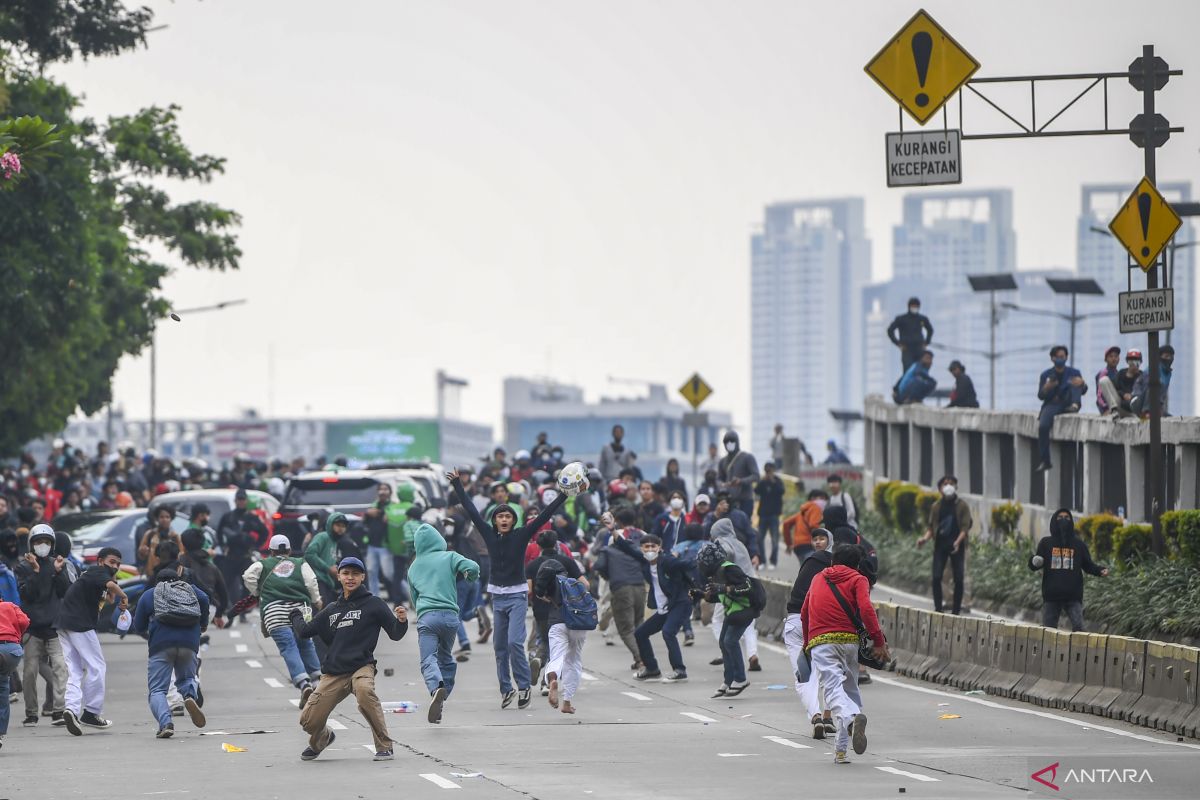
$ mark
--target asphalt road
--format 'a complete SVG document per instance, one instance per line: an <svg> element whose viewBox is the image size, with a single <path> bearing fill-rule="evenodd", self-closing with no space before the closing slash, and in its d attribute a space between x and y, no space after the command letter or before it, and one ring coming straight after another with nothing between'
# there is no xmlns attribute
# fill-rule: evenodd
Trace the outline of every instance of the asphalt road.
<svg viewBox="0 0 1200 800"><path fill-rule="evenodd" d="M699 628L696 646L684 650L692 681L682 684L640 683L630 678L630 656L621 645L608 647L593 633L584 652L587 677L576 699L578 715L561 715L538 696L528 710L501 710L490 646L482 648L459 672L459 684L439 727L427 723L414 631L400 643L381 642L379 692L384 700L413 700L422 706L417 714L388 714L397 754L393 762L372 763L370 736L351 699L336 713L337 742L313 763L298 760L306 738L298 727L296 700L273 645L251 625L214 631L202 665L209 724L203 736L179 717L175 739L158 741L146 702L144 642L104 637L109 667L107 715L115 726L76 738L43 722L34 728L22 728L23 705L13 706L13 723L0 756L0 796L18 798L131 798L140 797L337 798L438 797L447 790L482 798L695 798L725 796L756 798L1027 797L1031 772L1058 761L1061 776L1072 759L1090 757L1107 766L1149 769L1155 784L1124 785L1119 794L1043 790L1046 797L1193 797L1200 744L1093 717L1061 714L888 676L863 689L869 724L869 749L847 766L835 766L828 744L813 740L791 685L786 656L776 644L761 649L764 671L750 674L753 684L741 697L725 702L707 699L720 680L719 668L707 665L717 650L709 629ZM226 742L246 752L224 752Z"/></svg>

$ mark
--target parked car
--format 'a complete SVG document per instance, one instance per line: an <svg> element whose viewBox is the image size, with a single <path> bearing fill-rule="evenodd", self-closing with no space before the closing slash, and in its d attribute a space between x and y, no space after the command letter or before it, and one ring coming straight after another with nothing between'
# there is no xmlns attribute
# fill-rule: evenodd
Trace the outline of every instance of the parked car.
<svg viewBox="0 0 1200 800"><path fill-rule="evenodd" d="M402 469L379 469L357 470L341 469L304 473L289 481L283 502L275 516L277 531L288 536L294 549L300 550L307 534L322 529L330 512L338 511L359 519L376 501L379 483L387 483L394 492L401 483L413 484L415 502L428 509L432 506L420 483L410 479Z"/></svg>
<svg viewBox="0 0 1200 800"><path fill-rule="evenodd" d="M215 529L223 515L234 508L234 497L237 489L229 488L221 489L206 489L172 492L159 495L152 499L149 506L151 512L159 506L165 503L173 505L177 512L187 517L196 503L204 503L209 507L211 514L210 525ZM248 497L255 501L260 516L269 530L273 532L273 528L281 502L269 493L257 490L247 490Z"/></svg>
<svg viewBox="0 0 1200 800"><path fill-rule="evenodd" d="M146 527L139 524L148 521L147 509L136 508L116 510L83 512L57 515L53 521L53 528L71 536L73 554L85 564L95 563L100 548L114 547L121 551L124 564L136 564L136 552L135 535ZM174 531L181 533L188 527L187 516L177 515L171 526Z"/></svg>

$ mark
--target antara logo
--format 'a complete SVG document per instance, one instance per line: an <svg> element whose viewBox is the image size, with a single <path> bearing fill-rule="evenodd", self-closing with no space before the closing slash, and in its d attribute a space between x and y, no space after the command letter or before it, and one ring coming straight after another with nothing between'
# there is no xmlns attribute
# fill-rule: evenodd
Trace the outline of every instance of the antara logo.
<svg viewBox="0 0 1200 800"><path fill-rule="evenodd" d="M1060 762L1056 762L1036 772L1031 775L1032 780L1042 784L1056 791L1060 791L1060 787L1053 782L1057 776L1057 770ZM1046 773L1050 773L1049 780L1043 777Z"/></svg>
<svg viewBox="0 0 1200 800"><path fill-rule="evenodd" d="M1064 785L1071 784L1081 785L1088 784L1154 783L1154 779L1148 769L1124 768L1068 768L1062 780ZM1061 762L1056 762L1033 773L1030 779L1055 791L1060 791L1061 787L1056 783L1058 770Z"/></svg>

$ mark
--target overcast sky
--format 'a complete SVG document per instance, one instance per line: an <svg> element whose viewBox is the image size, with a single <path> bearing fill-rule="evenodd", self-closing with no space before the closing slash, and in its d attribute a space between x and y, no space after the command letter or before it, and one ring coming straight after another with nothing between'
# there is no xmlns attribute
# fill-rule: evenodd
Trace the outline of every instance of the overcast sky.
<svg viewBox="0 0 1200 800"><path fill-rule="evenodd" d="M318 3L310 0L150 2L168 29L152 34L149 51L57 69L97 117L170 102L180 104L183 136L195 149L227 157L227 174L209 186L176 194L214 198L244 215L242 271L224 276L180 268L166 283L166 295L180 308L248 297L246 307L159 325L159 417L232 416L243 406L278 415L432 415L437 367L472 381L462 403L466 418L499 424L504 375L546 375L585 386L591 396L636 391L606 383L609 375L666 382L673 389L696 369L717 389L710 406L732 410L740 427L749 415L749 237L767 202L847 194L865 197L877 279L890 274L891 226L899 222L902 191L886 189L882 138L897 125L896 105L863 73L863 66L920 5L884 0L815 3L796 0L536 2L506 0ZM1200 179L1200 2L993 1L929 0L924 7L983 64L978 76L1122 70L1148 43L1184 74L1159 95L1159 111L1188 131L1174 136L1159 156L1159 180ZM1020 268L1073 266L1080 183L1139 179L1142 152L1117 136L964 144L964 187L1013 187ZM114 385L116 400L136 419L148 415L149 360L123 360ZM1115 126L1139 110L1133 89L1115 82L1110 91ZM1082 109L1064 123L1098 125L1099 111ZM967 115L967 129L993 126L995 117ZM811 313L829 313L814 296Z"/></svg>

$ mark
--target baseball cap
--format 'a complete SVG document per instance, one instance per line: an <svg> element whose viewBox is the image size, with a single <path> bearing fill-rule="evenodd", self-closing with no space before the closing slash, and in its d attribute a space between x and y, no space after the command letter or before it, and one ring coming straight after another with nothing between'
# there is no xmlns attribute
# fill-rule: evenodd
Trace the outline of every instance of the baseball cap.
<svg viewBox="0 0 1200 800"><path fill-rule="evenodd" d="M1131 348L1127 352L1126 356L1126 360L1142 360L1142 354L1140 350Z"/></svg>
<svg viewBox="0 0 1200 800"><path fill-rule="evenodd" d="M703 504L702 503L711 505L711 500L708 495L704 494L698 494L695 499L695 505Z"/></svg>
<svg viewBox="0 0 1200 800"><path fill-rule="evenodd" d="M290 549L291 547L290 539L285 535L281 534L277 534L272 536L269 542L269 549L273 551L281 549Z"/></svg>
<svg viewBox="0 0 1200 800"><path fill-rule="evenodd" d="M358 558L350 556L342 559L338 565L338 570L346 568L354 568L365 573L365 567L362 561Z"/></svg>

